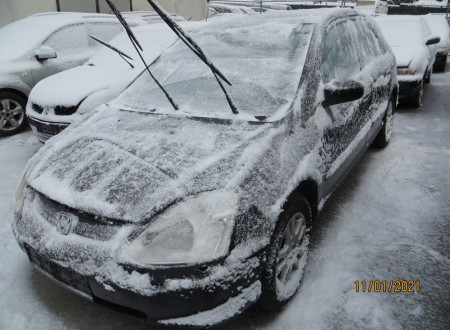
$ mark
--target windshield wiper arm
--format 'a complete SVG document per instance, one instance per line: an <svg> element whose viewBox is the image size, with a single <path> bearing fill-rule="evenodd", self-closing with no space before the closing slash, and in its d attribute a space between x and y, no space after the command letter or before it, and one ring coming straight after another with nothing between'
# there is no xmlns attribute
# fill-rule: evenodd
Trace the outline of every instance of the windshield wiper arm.
<svg viewBox="0 0 450 330"><path fill-rule="evenodd" d="M175 102L170 95L151 72L142 55L139 50L143 51L143 49L139 43L136 37L132 31L130 27L121 14L110 0L105 0L124 28L127 34L136 51L141 59L146 69L154 81L163 92L175 110L179 109L178 105Z"/></svg>
<svg viewBox="0 0 450 330"><path fill-rule="evenodd" d="M230 82L220 71L212 62L205 53L195 41L171 18L159 4L152 0L147 0L149 3L162 19L187 46L210 68L226 97L228 103L234 115L239 113L236 106L227 92L225 88L219 78L219 77L223 80L229 85L232 86Z"/></svg>
<svg viewBox="0 0 450 330"><path fill-rule="evenodd" d="M102 40L91 35L90 36L91 38L103 45L109 48L114 51L127 63L134 69L134 67L126 58L133 60L133 58L132 58L118 49L111 45L103 41Z"/></svg>

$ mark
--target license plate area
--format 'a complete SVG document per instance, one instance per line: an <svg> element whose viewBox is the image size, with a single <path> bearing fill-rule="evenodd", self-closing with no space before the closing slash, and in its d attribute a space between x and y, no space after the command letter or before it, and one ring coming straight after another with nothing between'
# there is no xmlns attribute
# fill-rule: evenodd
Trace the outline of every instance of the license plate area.
<svg viewBox="0 0 450 330"><path fill-rule="evenodd" d="M82 296L87 299L92 300L92 291L91 291L88 279L86 277L79 274L68 268L62 266L45 258L38 254L35 250L28 246L25 246L30 262L34 265L45 275L58 282L57 283Z"/></svg>

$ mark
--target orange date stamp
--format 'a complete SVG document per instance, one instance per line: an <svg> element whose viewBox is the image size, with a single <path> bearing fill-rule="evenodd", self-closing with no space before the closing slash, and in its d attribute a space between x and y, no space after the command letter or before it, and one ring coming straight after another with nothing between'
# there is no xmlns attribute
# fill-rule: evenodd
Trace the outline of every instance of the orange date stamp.
<svg viewBox="0 0 450 330"><path fill-rule="evenodd" d="M392 280L388 281L371 280L369 281L354 281L355 287L355 292L381 292L410 293L415 293L420 291L420 281L416 281L396 280L397 281Z"/></svg>

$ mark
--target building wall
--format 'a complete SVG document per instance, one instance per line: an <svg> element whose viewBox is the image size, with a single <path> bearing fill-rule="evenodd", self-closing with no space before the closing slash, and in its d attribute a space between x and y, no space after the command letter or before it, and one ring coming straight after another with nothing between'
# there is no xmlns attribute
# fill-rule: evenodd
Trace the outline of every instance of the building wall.
<svg viewBox="0 0 450 330"><path fill-rule="evenodd" d="M43 12L51 12L57 10L56 1L54 0L0 0L0 27L8 24L12 22L36 13Z"/></svg>
<svg viewBox="0 0 450 330"><path fill-rule="evenodd" d="M196 20L203 20L206 18L208 10L208 5L207 0L156 0L166 11L179 14L187 19ZM153 10L146 0L133 0L133 11L144 11Z"/></svg>
<svg viewBox="0 0 450 330"><path fill-rule="evenodd" d="M0 0L0 27L19 19L24 18L35 13L57 11L57 0ZM162 7L169 12L176 13L188 19L195 20L202 20L206 18L208 10L208 5L207 0L157 0ZM59 0L60 10L63 11L96 12L98 8L101 13L111 13L110 9L104 0ZM144 11L153 10L146 0L114 0L113 2L120 11L130 11L131 7L135 11Z"/></svg>

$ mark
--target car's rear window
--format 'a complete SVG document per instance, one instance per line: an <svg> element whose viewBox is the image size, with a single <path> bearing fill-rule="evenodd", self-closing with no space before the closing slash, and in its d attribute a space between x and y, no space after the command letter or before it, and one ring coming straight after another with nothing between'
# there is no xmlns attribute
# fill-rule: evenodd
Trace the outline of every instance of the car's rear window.
<svg viewBox="0 0 450 330"><path fill-rule="evenodd" d="M224 83L239 111L248 114L270 116L282 108L287 109L290 105L296 92L313 29L313 25L299 23L292 20L287 22L279 21L269 23L259 20L258 24L235 27L214 25L211 30L205 27L200 31L191 34L196 41L207 53L213 62L234 86L229 86ZM161 59L151 67L152 72L160 81L180 107L181 111L215 118L215 113L231 112L224 95L209 68L189 50L185 44L179 42L162 55ZM148 74L144 74L117 99L117 105L127 108L143 110L172 111L171 106L163 93L156 85Z"/></svg>

